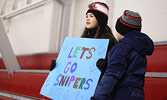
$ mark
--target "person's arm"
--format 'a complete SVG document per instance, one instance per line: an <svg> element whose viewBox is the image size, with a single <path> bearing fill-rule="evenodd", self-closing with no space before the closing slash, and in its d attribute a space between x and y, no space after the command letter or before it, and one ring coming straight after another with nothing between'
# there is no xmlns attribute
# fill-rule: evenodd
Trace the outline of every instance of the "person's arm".
<svg viewBox="0 0 167 100"><path fill-rule="evenodd" d="M126 49L121 45L117 45L115 48L110 51L108 57L108 62L109 60L108 65L106 71L105 71L103 76L100 82L97 86L96 90L92 98L90 99L93 100L107 100L108 96L111 96L112 94L112 92L114 88L118 81L121 77L124 72L124 68L123 68L126 62L126 51L123 51Z"/></svg>

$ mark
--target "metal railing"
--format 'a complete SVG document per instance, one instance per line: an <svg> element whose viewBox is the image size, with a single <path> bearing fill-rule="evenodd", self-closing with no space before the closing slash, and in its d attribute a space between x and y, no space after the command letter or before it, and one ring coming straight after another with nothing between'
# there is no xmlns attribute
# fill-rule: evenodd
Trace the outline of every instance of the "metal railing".
<svg viewBox="0 0 167 100"><path fill-rule="evenodd" d="M53 0L39 0L35 2L28 2L28 0L24 0L24 1L23 5L17 8L18 7L14 7L19 3L15 1L17 0L13 0L11 4L8 6L10 6L9 9L11 9L7 12L3 14L2 11L6 8L5 3L6 1L7 3L7 0L3 0L2 3L0 10L0 18L3 19L7 19L18 15L26 12L36 8L44 5L52 1L55 1ZM61 0L55 0L59 3L60 3Z"/></svg>

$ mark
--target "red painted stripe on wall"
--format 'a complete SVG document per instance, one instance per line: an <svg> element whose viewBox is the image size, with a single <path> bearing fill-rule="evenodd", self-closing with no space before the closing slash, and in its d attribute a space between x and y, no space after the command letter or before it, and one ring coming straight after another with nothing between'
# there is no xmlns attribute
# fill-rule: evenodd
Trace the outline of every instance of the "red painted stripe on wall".
<svg viewBox="0 0 167 100"><path fill-rule="evenodd" d="M43 69L48 70L50 68L50 64L52 59L56 59L58 55L58 53L53 53L55 54L44 54L28 56L17 57L19 63L21 67L21 69ZM148 61L147 66L147 72L167 72L167 45L163 45L165 46L155 46L155 50L153 54L154 55L148 56L147 57ZM1 58L0 60L0 69L5 69L5 66Z"/></svg>
<svg viewBox="0 0 167 100"><path fill-rule="evenodd" d="M41 88L44 82L45 81L48 74L36 73L28 73L16 72L14 73L14 77L9 77L7 72L0 72L0 90L6 91L10 92L24 95L28 96L35 97L47 100L51 100L50 99L39 94ZM145 94L145 100L167 100L167 94L166 96L167 90L167 78L145 78L145 84L144 88Z"/></svg>
<svg viewBox="0 0 167 100"><path fill-rule="evenodd" d="M145 78L145 84L144 88L145 94L145 100L167 100L167 78Z"/></svg>
<svg viewBox="0 0 167 100"><path fill-rule="evenodd" d="M39 98L47 100L51 100L50 99L39 94L40 92L40 90L43 84L46 79L48 74L38 73L30 73L16 72L14 73L14 77L10 76L9 77L7 72L0 72L0 90L9 92L23 95Z"/></svg>
<svg viewBox="0 0 167 100"><path fill-rule="evenodd" d="M17 59L21 67L21 69L36 69L49 70L52 58L53 59L57 59L58 55L58 53L55 53L51 54L41 54L37 55L25 56L21 56L17 57ZM2 59L0 59L0 69L5 69L5 66Z"/></svg>
<svg viewBox="0 0 167 100"><path fill-rule="evenodd" d="M167 72L167 45L163 45L165 46L155 46L155 49L153 55L149 56L147 56L148 63L147 64L147 72Z"/></svg>

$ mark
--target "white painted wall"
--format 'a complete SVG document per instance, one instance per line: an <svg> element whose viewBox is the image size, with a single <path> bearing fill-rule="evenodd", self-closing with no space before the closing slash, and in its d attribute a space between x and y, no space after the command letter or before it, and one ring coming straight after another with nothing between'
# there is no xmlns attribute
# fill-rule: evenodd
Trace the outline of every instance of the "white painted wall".
<svg viewBox="0 0 167 100"><path fill-rule="evenodd" d="M3 22L9 39L12 46L16 55L29 54L35 53L46 52L56 51L57 49L56 45L57 41L56 41L58 29L59 20L60 6L56 1L54 1L46 4L45 5L32 10L19 15L13 17L9 19L5 19Z"/></svg>
<svg viewBox="0 0 167 100"><path fill-rule="evenodd" d="M112 28L114 32L115 30L115 26L114 28L117 18L121 16L124 10L126 10L126 9L139 12L142 17L142 32L146 33L147 34L152 38L154 42L163 41L167 41L167 24L166 26L167 20L167 0L114 0L114 7Z"/></svg>
<svg viewBox="0 0 167 100"><path fill-rule="evenodd" d="M49 3L44 6L37 8L33 10L14 17L9 20L4 20L4 24L11 43L13 47L14 51L17 55L22 54L27 54L45 52L49 52L56 51L58 50L57 45L59 41L57 41L59 36L58 37L59 28L58 30L59 24L59 19L61 8L58 3L54 2L55 3ZM153 42L162 41L167 41L166 29L167 17L167 0L106 0L108 5L110 9L109 14L109 18L108 25L113 28L112 29L112 30L115 35L115 28L114 28L117 18L122 15L123 11L127 9L139 12L142 17L143 21L143 25L142 32L146 33L155 41ZM70 23L68 36L73 37L80 37L85 26L85 15L87 10L88 4L92 1L90 0L72 0L71 15L69 16L70 18Z"/></svg>

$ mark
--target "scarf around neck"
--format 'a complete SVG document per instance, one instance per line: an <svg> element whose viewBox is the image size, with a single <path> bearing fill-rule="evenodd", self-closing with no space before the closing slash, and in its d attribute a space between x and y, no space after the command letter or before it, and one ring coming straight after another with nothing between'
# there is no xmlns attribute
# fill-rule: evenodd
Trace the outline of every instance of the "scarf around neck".
<svg viewBox="0 0 167 100"><path fill-rule="evenodd" d="M88 29L87 38L93 38L96 34L98 28L96 27L97 28Z"/></svg>

